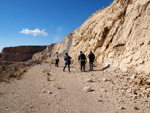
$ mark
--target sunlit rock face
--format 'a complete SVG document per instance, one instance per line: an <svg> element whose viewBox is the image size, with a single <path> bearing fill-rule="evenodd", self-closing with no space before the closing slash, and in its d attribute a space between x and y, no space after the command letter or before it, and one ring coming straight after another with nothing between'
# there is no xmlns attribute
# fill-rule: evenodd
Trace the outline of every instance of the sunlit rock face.
<svg viewBox="0 0 150 113"><path fill-rule="evenodd" d="M80 51L82 50L86 55L88 55L90 50L94 52L96 57L96 61L102 64L103 65L108 65L119 68L123 71L127 71L129 69L133 69L137 71L143 71L149 74L150 70L148 69L150 66L150 37L149 39L150 33L150 1L148 0L115 0L114 2L110 4L110 6L104 8L96 12L89 17L78 29L74 30L72 34L71 35L72 42L71 46L67 46L69 47L69 53L75 61L76 61ZM55 50L59 50L61 53L66 47L69 38L65 38L61 43L57 44ZM65 44L62 42L66 42Z"/></svg>
<svg viewBox="0 0 150 113"><path fill-rule="evenodd" d="M68 53L72 44L73 33L71 33L67 35L62 41L62 42L55 44L50 45L51 47L52 52L51 50L51 52L55 54L57 52L62 56L64 56L66 52L67 53Z"/></svg>

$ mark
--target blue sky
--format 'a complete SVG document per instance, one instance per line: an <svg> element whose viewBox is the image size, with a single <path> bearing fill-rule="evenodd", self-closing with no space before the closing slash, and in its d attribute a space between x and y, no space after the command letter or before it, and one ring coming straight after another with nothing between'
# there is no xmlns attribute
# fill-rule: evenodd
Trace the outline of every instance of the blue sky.
<svg viewBox="0 0 150 113"><path fill-rule="evenodd" d="M96 11L102 8L103 7L109 6L113 1L114 0L0 0L0 51L1 51L3 47L17 46L24 45L49 45L52 43L57 43L61 41L67 34L72 32L83 24L85 20L87 20L89 17L91 15Z"/></svg>

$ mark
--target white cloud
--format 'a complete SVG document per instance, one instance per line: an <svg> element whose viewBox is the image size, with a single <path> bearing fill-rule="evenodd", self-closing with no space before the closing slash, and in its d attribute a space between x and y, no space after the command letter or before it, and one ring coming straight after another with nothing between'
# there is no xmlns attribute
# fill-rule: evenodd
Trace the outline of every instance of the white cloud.
<svg viewBox="0 0 150 113"><path fill-rule="evenodd" d="M33 37L40 36L48 36L48 33L45 32L45 29L40 30L39 28L38 30L38 28L34 30L29 30L27 27L25 30L24 28L21 32L20 30L20 33L25 34L29 34L35 36Z"/></svg>

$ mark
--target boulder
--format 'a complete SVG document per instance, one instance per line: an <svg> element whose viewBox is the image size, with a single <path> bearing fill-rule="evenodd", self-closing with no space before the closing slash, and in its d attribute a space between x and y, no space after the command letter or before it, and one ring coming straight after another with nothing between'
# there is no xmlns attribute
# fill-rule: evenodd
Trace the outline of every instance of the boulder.
<svg viewBox="0 0 150 113"><path fill-rule="evenodd" d="M92 90L90 86L86 86L88 87L84 87L84 91L89 92L93 91Z"/></svg>

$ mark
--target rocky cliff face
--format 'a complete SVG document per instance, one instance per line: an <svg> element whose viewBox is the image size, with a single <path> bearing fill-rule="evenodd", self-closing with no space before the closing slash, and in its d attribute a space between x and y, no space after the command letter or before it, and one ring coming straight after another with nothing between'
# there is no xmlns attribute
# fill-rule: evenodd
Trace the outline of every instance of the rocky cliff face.
<svg viewBox="0 0 150 113"><path fill-rule="evenodd" d="M19 46L15 47L7 47L2 50L2 53L0 53L0 59L1 63L3 61L10 61L8 62L12 61L14 62L21 61L25 61L31 59L34 53L44 51L42 50L46 49L46 46Z"/></svg>
<svg viewBox="0 0 150 113"><path fill-rule="evenodd" d="M62 42L55 44L49 45L53 48L50 49L52 49L52 53L56 54L55 53L57 52L61 55L65 55L65 53L68 53L72 44L73 33L71 33L67 35L62 41Z"/></svg>
<svg viewBox="0 0 150 113"><path fill-rule="evenodd" d="M116 0L109 6L100 10L96 12L92 15L84 22L82 26L75 30L72 34L72 44L70 48L69 54L76 60L80 50L81 50L87 55L88 55L90 50L91 50L95 53L96 57L96 61L102 64L102 65L106 65L110 64L110 66L113 66L119 68L123 71L127 71L129 68L140 72L143 71L149 74L150 70L148 69L150 66L150 37L149 39L150 33L150 0Z"/></svg>

